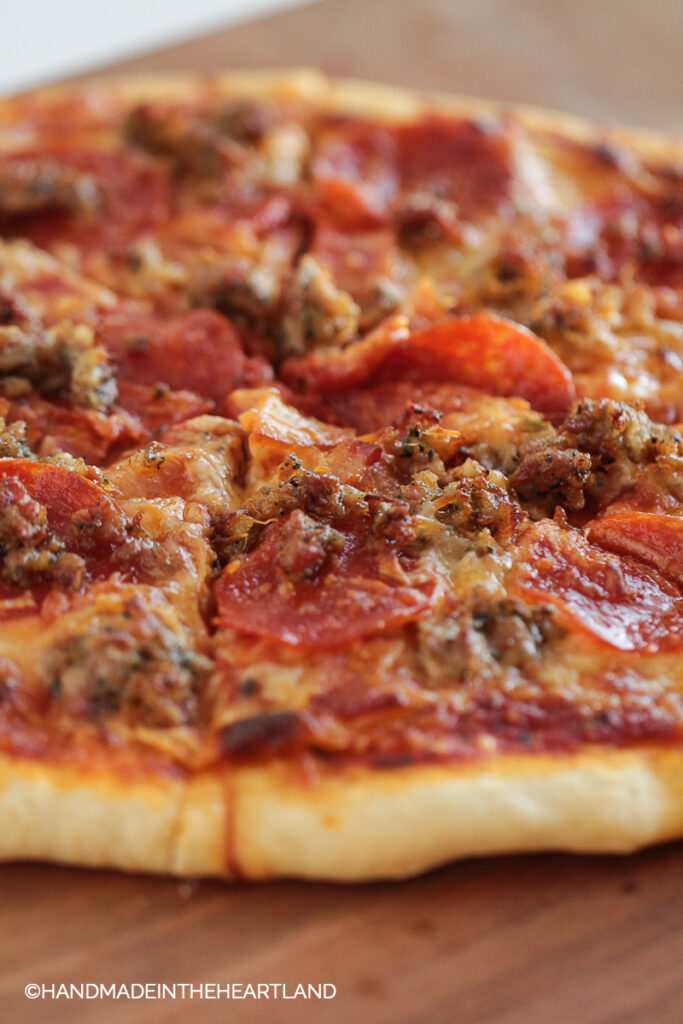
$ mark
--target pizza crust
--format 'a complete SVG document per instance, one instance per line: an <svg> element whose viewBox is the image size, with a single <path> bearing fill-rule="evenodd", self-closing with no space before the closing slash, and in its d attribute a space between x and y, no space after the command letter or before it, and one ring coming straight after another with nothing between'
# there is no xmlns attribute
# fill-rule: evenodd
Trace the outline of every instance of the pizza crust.
<svg viewBox="0 0 683 1024"><path fill-rule="evenodd" d="M156 776L126 777L102 770L89 771L83 767L8 758L0 758L0 859L48 860L71 864L180 875L227 874L225 867L225 807L223 783L216 778L179 779Z"/></svg>
<svg viewBox="0 0 683 1024"><path fill-rule="evenodd" d="M406 877L463 856L549 849L618 854L683 835L683 751L644 748L627 750L597 749L560 757L506 757L464 765L396 768L384 771L355 768L308 779L279 763L187 778L119 775L102 770L0 756L0 859L32 859L187 876L264 879L283 876L348 881ZM436 110L469 117L511 114L529 128L553 131L580 141L608 140L625 144L644 157L670 162L683 160L683 142L640 130L598 128L580 118L529 108L501 106L485 101L437 95L422 96L407 90L354 81L332 81L312 70L276 72L237 72L208 76L152 76L105 79L33 92L30 101L46 105L87 91L94 103L111 96L130 103L148 100L189 99L194 95L291 97L329 109L401 122ZM0 148L11 149L16 139L11 122L22 101L20 97L0 102Z"/></svg>
<svg viewBox="0 0 683 1024"><path fill-rule="evenodd" d="M109 75L87 78L79 82L42 88L29 93L31 102L48 106L56 101L88 94L95 105L112 97L131 104L156 101L190 101L195 97L269 97L304 101L323 109L394 122L406 121L434 111L465 117L511 116L528 129L555 132L581 142L610 141L628 146L641 156L666 162L683 160L683 139L639 128L597 124L581 117L547 109L434 92L421 92L365 80L332 79L313 68L263 70L240 70L204 75L190 74ZM20 96L0 101L0 148L11 148L16 137L10 129L3 138L2 125L11 125Z"/></svg>
<svg viewBox="0 0 683 1024"><path fill-rule="evenodd" d="M683 835L683 752L652 749L613 751L594 750L566 757L509 757L463 766L416 766L382 771L357 768L308 779L279 763L190 779L133 779L61 766L6 758L0 761L0 859L43 859L66 863L187 876L256 879L291 877L352 882L407 877L463 857L527 851L561 850L588 853L623 853Z"/></svg>

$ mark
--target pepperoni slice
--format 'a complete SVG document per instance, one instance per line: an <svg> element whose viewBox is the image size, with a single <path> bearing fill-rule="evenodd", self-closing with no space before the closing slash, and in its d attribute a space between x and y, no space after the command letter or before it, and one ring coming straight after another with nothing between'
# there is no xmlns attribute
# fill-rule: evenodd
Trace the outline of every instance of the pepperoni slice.
<svg viewBox="0 0 683 1024"><path fill-rule="evenodd" d="M507 197L512 181L508 146L504 134L476 122L435 116L421 118L418 122L391 127L368 124L339 126L324 135L312 163L312 175L325 208L339 219L360 226L372 226L387 222L400 196L433 195L452 203L458 219L471 220L482 212L495 210Z"/></svg>
<svg viewBox="0 0 683 1024"><path fill-rule="evenodd" d="M373 227L386 220L390 206L397 194L400 184L397 147L394 133L388 128L362 127L345 127L323 139L311 164L311 173L324 206L340 220L349 221L358 226Z"/></svg>
<svg viewBox="0 0 683 1024"><path fill-rule="evenodd" d="M283 551L295 524L291 515L267 526L257 546L240 560L229 564L217 582L215 591L219 615L218 624L276 642L311 650L327 649L349 644L362 637L379 633L416 619L429 609L435 593L435 581L413 584L406 575L399 556L373 544L361 531L344 530L343 550L330 553L310 577L291 580L281 566Z"/></svg>
<svg viewBox="0 0 683 1024"><path fill-rule="evenodd" d="M35 463L22 459L1 459L0 464L0 488L7 488L11 480L20 485L29 497L45 509L49 531L63 542L65 551L80 555L86 560L87 574L90 579L104 579L114 570L112 540L106 540L73 519L81 511L93 513L90 520L94 525L113 519L119 524L122 515L113 500L94 482L61 466ZM51 584L38 576L29 589L0 582L0 618L5 619L36 612L51 589ZM14 501L21 500L20 495L10 492Z"/></svg>
<svg viewBox="0 0 683 1024"><path fill-rule="evenodd" d="M506 400L460 384L449 382L442 384L436 382L416 383L408 381L394 381L366 388L329 394L318 399L314 396L291 396L289 400L319 418L339 425L353 427L360 435L373 433L402 420L411 409L428 415L432 412L446 414L440 424L450 429L460 429L463 418L483 426L491 420L491 409L497 414L502 404L506 404L505 413L508 420L529 408L522 400Z"/></svg>
<svg viewBox="0 0 683 1024"><path fill-rule="evenodd" d="M3 415L7 422L20 420L26 423L28 441L33 448L42 452L63 451L94 464L101 464L117 452L140 443L146 437L140 422L121 410L106 414L90 409L74 408L50 401L34 393L8 403Z"/></svg>
<svg viewBox="0 0 683 1024"><path fill-rule="evenodd" d="M587 525L587 534L591 542L617 554L630 556L653 567L664 576L683 587L683 519L670 515L640 512L632 512L610 516Z"/></svg>
<svg viewBox="0 0 683 1024"><path fill-rule="evenodd" d="M455 318L409 336L399 316L387 321L364 339L333 357L326 357L318 353L289 360L283 367L283 375L289 383L326 392L342 390L395 380L428 381L451 381L486 390L496 395L526 398L534 408L552 415L566 412L575 398L575 391L570 372L546 344L526 329L507 320L486 314Z"/></svg>
<svg viewBox="0 0 683 1024"><path fill-rule="evenodd" d="M103 318L98 329L98 338L105 346L117 368L119 379L139 385L167 384L173 390L189 390L220 405L227 393L237 387L251 386L267 380L272 374L264 360L245 356L237 332L223 316L210 310L196 310L184 315L165 317L153 314L133 312L114 313Z"/></svg>
<svg viewBox="0 0 683 1024"><path fill-rule="evenodd" d="M572 214L567 225L568 270L571 276L582 276L598 271L602 277L616 278L625 265L632 267L638 278L651 285L675 289L683 286L683 192L679 186L671 185L662 189L662 195L646 196L622 192L603 200L585 204Z"/></svg>
<svg viewBox="0 0 683 1024"><path fill-rule="evenodd" d="M50 529L62 539L70 550L76 551L79 546L79 535L72 522L73 515L80 510L97 510L104 515L119 514L115 502L93 481L61 466L37 463L22 459L0 459L0 481L13 478L22 484L32 499L45 507Z"/></svg>
<svg viewBox="0 0 683 1024"><path fill-rule="evenodd" d="M175 424L211 411L214 405L211 401L185 389L176 391L163 384L155 385L141 385L126 381L118 381L117 406L132 414L141 424L147 436L151 436L162 428Z"/></svg>
<svg viewBox="0 0 683 1024"><path fill-rule="evenodd" d="M656 570L629 557L621 557L591 543L575 531L562 529L551 522L530 526L520 544L520 579L516 590L523 600L554 606L561 622L571 631L587 633L613 648L625 651L639 650L653 652L683 646L683 597L681 590Z"/></svg>
<svg viewBox="0 0 683 1024"><path fill-rule="evenodd" d="M164 174L152 160L140 154L128 152L73 150L28 152L4 158L1 167L2 173L11 174L15 168L25 174L27 165L34 164L36 168L54 163L64 170L83 175L93 182L97 190L98 200L94 209L84 211L64 209L46 209L38 213L12 218L8 226L13 235L30 239L42 247L49 248L54 244L67 242L75 245L85 252L98 249L111 251L117 250L155 226L164 223L170 215L170 186Z"/></svg>

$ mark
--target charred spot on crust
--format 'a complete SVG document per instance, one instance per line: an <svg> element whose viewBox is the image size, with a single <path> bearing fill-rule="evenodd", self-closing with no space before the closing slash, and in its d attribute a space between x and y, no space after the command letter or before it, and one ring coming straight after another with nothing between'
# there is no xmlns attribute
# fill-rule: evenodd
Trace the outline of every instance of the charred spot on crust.
<svg viewBox="0 0 683 1024"><path fill-rule="evenodd" d="M303 716L299 712L291 711L278 711L256 715L230 723L221 727L218 733L218 743L220 752L225 756L243 757L264 754L276 754L284 751L303 735L305 727Z"/></svg>

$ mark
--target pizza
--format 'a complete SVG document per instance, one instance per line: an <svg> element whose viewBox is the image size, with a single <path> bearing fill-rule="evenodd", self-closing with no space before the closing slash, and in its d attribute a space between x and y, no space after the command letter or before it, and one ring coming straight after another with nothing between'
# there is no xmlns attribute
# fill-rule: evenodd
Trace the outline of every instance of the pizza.
<svg viewBox="0 0 683 1024"><path fill-rule="evenodd" d="M288 876L349 880L407 876L463 856L528 850L625 851L683 835L683 282L683 144L665 137L595 126L561 115L341 81L306 72L110 80L38 91L0 105L0 856L230 879Z"/></svg>

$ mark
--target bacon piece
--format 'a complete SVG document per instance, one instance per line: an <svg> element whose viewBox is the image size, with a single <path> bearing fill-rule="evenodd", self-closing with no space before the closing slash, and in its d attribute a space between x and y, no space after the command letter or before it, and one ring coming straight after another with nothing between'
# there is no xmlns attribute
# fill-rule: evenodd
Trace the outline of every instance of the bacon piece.
<svg viewBox="0 0 683 1024"><path fill-rule="evenodd" d="M341 533L344 539L343 549L339 552L337 542L312 577L291 579L282 564L283 552L287 552L286 565L292 555L288 548L291 515L272 523L265 529L257 546L242 558L227 565L215 588L219 625L303 649L318 650L346 645L362 637L379 633L417 619L429 609L435 589L434 581L411 583L397 555L384 545L383 549L360 529L345 529L335 522L335 539Z"/></svg>
<svg viewBox="0 0 683 1024"><path fill-rule="evenodd" d="M483 389L500 396L517 396L527 399L534 408L549 414L560 414L568 410L576 395L569 371L545 343L520 325L486 314L455 318L414 334L408 334L402 316L386 321L362 341L331 357L316 353L287 361L283 367L283 376L288 383L325 392L339 391L399 379L419 382L450 381Z"/></svg>
<svg viewBox="0 0 683 1024"><path fill-rule="evenodd" d="M167 384L173 390L189 390L218 404L223 401L227 393L235 388L265 382L272 374L264 360L246 357L241 346L239 336L227 319L212 310L196 310L186 314L164 318L158 315L134 312L113 313L104 317L98 329L98 338L105 347L116 365L119 379L139 385Z"/></svg>
<svg viewBox="0 0 683 1024"><path fill-rule="evenodd" d="M654 568L664 576L683 587L683 519L670 515L641 512L631 512L604 517L589 524L586 529L590 541L611 552L632 557Z"/></svg>
<svg viewBox="0 0 683 1024"><path fill-rule="evenodd" d="M529 526L519 544L519 580L515 593L521 600L535 604L543 603L553 608L561 624L570 631L588 634L605 644L622 651L643 651L651 653L683 646L683 596L679 588L654 569L630 558L611 553L588 541L577 531L562 529L554 523L547 521Z"/></svg>

